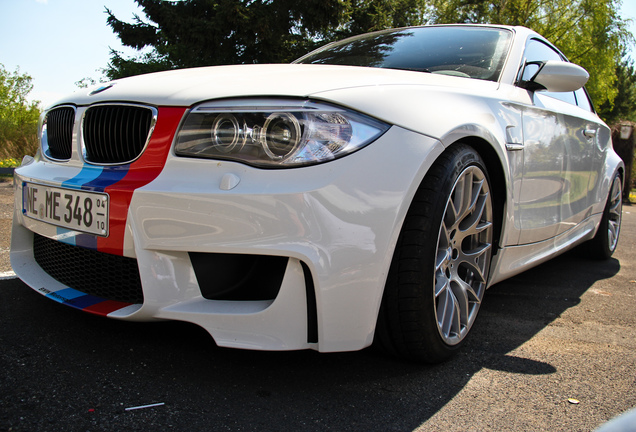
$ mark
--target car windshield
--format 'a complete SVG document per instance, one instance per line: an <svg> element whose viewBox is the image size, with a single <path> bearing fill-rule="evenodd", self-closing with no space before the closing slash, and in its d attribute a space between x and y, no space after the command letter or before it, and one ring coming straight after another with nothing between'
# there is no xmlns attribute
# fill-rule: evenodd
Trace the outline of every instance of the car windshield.
<svg viewBox="0 0 636 432"><path fill-rule="evenodd" d="M293 63L344 65L409 70L466 77L494 81L498 80L513 37L510 30L496 28L452 26L432 26L383 31L351 38L325 46L299 59Z"/></svg>

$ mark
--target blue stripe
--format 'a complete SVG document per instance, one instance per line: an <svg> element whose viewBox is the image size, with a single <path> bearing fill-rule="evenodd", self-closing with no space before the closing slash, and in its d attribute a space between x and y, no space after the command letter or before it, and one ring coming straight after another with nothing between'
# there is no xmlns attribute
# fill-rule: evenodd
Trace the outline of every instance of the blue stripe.
<svg viewBox="0 0 636 432"><path fill-rule="evenodd" d="M57 227L57 231L56 240L63 243L74 246L79 246L84 248L93 250L97 250L97 236L91 234L77 233L74 231L61 227Z"/></svg>
<svg viewBox="0 0 636 432"><path fill-rule="evenodd" d="M63 243L75 246L76 245L75 240L75 232L68 229L60 227L57 227L57 229L56 240Z"/></svg>
<svg viewBox="0 0 636 432"><path fill-rule="evenodd" d="M102 298L86 294L72 288L67 288L48 294L45 296L60 303L80 309L84 309L93 305L106 301Z"/></svg>
<svg viewBox="0 0 636 432"><path fill-rule="evenodd" d="M82 186L98 178L102 173L104 167L88 165L86 164L78 174L74 177L65 182L62 183L62 187L65 187L73 189L82 189Z"/></svg>
<svg viewBox="0 0 636 432"><path fill-rule="evenodd" d="M81 170L77 175L61 184L61 187L91 191L102 192L108 187L120 181L125 177L129 170L130 164L118 166L112 166L104 167L85 164ZM57 227L57 240L66 244L82 247L93 250L97 250L97 236L89 234L77 234L70 229Z"/></svg>
<svg viewBox="0 0 636 432"><path fill-rule="evenodd" d="M84 296L86 294L71 288L67 288L58 291L47 294L46 297L50 298L61 303L65 303L68 301L78 297Z"/></svg>

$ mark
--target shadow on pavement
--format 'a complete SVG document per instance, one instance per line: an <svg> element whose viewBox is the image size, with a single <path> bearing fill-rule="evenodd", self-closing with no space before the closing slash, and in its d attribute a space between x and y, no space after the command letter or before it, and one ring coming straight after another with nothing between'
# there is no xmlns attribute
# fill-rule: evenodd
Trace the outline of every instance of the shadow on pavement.
<svg viewBox="0 0 636 432"><path fill-rule="evenodd" d="M321 354L309 351L280 353L244 351L218 348L205 331L193 325L182 323L142 324L109 320L84 314L45 299L16 280L0 281L0 429L27 430L275 430L413 430L432 416L459 392L477 372L484 368L523 374L551 374L557 370L550 364L509 354L569 308L578 304L583 293L595 282L615 275L620 267L618 260L603 262L583 261L567 254L550 262L497 285L489 290L473 332L460 354L444 364L433 366L415 364L388 357L371 349L353 353ZM161 407L128 411L124 408L163 402Z"/></svg>

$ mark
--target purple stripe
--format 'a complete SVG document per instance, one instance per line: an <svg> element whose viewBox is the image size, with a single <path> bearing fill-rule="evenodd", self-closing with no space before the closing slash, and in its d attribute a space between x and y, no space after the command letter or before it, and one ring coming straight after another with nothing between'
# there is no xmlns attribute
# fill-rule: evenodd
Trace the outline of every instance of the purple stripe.
<svg viewBox="0 0 636 432"><path fill-rule="evenodd" d="M104 167L100 175L96 178L82 185L82 190L87 190L103 192L105 188L114 184L120 181L125 177L129 170L130 164L125 165Z"/></svg>
<svg viewBox="0 0 636 432"><path fill-rule="evenodd" d="M79 309L83 309L105 301L105 299L89 295L85 295L78 297L68 301L63 303L65 304Z"/></svg>
<svg viewBox="0 0 636 432"><path fill-rule="evenodd" d="M88 249L97 250L97 236L90 234L77 234L75 237L75 245Z"/></svg>

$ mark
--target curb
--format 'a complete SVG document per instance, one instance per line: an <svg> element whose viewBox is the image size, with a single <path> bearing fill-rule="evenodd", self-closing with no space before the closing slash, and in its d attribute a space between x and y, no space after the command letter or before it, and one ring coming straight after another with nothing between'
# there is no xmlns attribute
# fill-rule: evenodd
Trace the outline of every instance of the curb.
<svg viewBox="0 0 636 432"><path fill-rule="evenodd" d="M17 276L14 271L10 271L6 272L0 272L0 280L5 280L16 279L17 277Z"/></svg>

